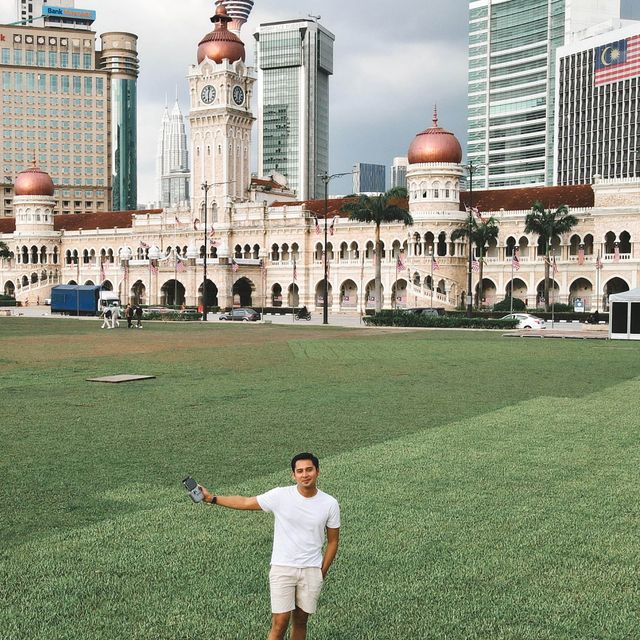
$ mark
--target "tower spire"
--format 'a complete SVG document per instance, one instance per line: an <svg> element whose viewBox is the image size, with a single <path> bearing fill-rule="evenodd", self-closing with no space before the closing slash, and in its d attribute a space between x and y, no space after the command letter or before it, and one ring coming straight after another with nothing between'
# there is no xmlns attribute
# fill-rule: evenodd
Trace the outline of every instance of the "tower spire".
<svg viewBox="0 0 640 640"><path fill-rule="evenodd" d="M436 127L438 126L438 121L437 104L434 104L433 117L433 126Z"/></svg>

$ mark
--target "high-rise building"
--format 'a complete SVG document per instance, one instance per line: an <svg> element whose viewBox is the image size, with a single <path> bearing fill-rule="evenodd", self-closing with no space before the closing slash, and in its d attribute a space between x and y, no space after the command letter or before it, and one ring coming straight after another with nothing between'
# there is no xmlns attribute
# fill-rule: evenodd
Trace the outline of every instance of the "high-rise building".
<svg viewBox="0 0 640 640"><path fill-rule="evenodd" d="M112 210L137 210L137 80L139 65L137 54L137 35L125 32L110 32L101 35L102 50L100 57L100 67L108 72L110 83L110 108L111 116L110 129L112 196Z"/></svg>
<svg viewBox="0 0 640 640"><path fill-rule="evenodd" d="M25 23L38 19L43 15L43 10L49 6L61 8L75 8L75 0L54 0L52 3L47 0L16 0L16 20ZM44 26L40 24L36 26Z"/></svg>
<svg viewBox="0 0 640 640"><path fill-rule="evenodd" d="M184 117L176 97L172 111L165 107L158 143L156 178L157 186L157 201L159 207L167 208L189 201L189 181L190 175L188 161L187 137Z"/></svg>
<svg viewBox="0 0 640 640"><path fill-rule="evenodd" d="M407 188L407 177L408 159L405 155L404 157L395 157L393 160L391 182L391 187L396 187Z"/></svg>
<svg viewBox="0 0 640 640"><path fill-rule="evenodd" d="M386 189L386 167L383 165L364 163L356 163L352 176L353 182L353 193L383 193Z"/></svg>
<svg viewBox="0 0 640 640"><path fill-rule="evenodd" d="M553 184L553 144L555 84L556 79L555 54L557 48L574 40L579 33L601 22L620 19L620 0L471 0L469 22L468 159L477 165L472 186L479 189Z"/></svg>
<svg viewBox="0 0 640 640"><path fill-rule="evenodd" d="M572 43L558 49L557 56L558 79L556 96L555 183L559 185L592 183L596 176L606 179L640 178L640 22L631 22L622 28Z"/></svg>
<svg viewBox="0 0 640 640"><path fill-rule="evenodd" d="M289 187L295 191L300 200L323 197L324 187L319 176L328 170L329 144L329 78L333 71L333 51L334 35L312 18L261 24L255 36L257 43L257 64L259 71L258 156L258 173L265 176L274 171L286 176Z"/></svg>
<svg viewBox="0 0 640 640"><path fill-rule="evenodd" d="M250 14L254 4L254 0L216 0L215 2L216 6L223 5L226 10L228 15L232 20L229 25L229 29L235 32L239 33L242 27L246 22Z"/></svg>

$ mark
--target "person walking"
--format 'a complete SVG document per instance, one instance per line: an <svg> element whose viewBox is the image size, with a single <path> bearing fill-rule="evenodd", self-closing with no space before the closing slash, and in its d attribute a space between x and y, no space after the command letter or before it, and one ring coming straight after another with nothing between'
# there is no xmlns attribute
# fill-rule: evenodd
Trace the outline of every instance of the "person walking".
<svg viewBox="0 0 640 640"><path fill-rule="evenodd" d="M142 308L138 305L136 305L134 310L135 314L136 322L136 327L141 329L142 327L142 314L143 316Z"/></svg>
<svg viewBox="0 0 640 640"><path fill-rule="evenodd" d="M112 314L111 310L108 306L104 306L102 310L101 317L103 318L103 322L100 329L111 329L112 327L111 320Z"/></svg>
<svg viewBox="0 0 640 640"><path fill-rule="evenodd" d="M132 328L132 324L134 315L134 311L132 306L130 305L132 304L127 304L127 306L125 310L125 315L127 322L127 326L129 329Z"/></svg>
<svg viewBox="0 0 640 640"><path fill-rule="evenodd" d="M112 308L112 328L119 327L120 309L119 305L115 304Z"/></svg>
<svg viewBox="0 0 640 640"><path fill-rule="evenodd" d="M318 457L307 452L298 454L291 460L292 477L296 485L276 488L255 497L227 496L214 495L201 484L204 502L236 510L261 510L275 515L274 532L270 571L269 576L272 618L268 640L283 640L290 621L292 625L291 640L305 640L309 615L316 613L317 603L324 580L336 556L339 544L340 512L338 500L318 489L317 480L320 473ZM326 548L321 552L326 535Z"/></svg>

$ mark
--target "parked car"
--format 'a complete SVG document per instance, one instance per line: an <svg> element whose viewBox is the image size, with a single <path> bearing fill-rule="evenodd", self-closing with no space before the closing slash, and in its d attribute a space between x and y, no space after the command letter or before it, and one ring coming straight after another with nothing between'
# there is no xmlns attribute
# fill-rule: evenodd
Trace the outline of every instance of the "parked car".
<svg viewBox="0 0 640 640"><path fill-rule="evenodd" d="M517 329L544 329L546 325L545 321L539 317L523 313L516 313L507 315L502 318L504 320L509 320L514 319L518 320Z"/></svg>
<svg viewBox="0 0 640 640"><path fill-rule="evenodd" d="M403 311L406 313L420 315L427 315L425 316L431 315L435 316L440 315L444 315L444 310L436 308L408 308Z"/></svg>
<svg viewBox="0 0 640 640"><path fill-rule="evenodd" d="M230 312L223 313L219 316L219 320L224 321L257 321L261 319L260 313L251 308L238 308L230 310Z"/></svg>

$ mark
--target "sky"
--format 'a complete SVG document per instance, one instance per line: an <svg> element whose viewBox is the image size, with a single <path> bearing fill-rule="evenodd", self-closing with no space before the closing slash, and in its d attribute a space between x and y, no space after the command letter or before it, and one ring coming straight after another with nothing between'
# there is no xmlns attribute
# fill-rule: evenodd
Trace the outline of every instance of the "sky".
<svg viewBox="0 0 640 640"><path fill-rule="evenodd" d="M240 34L246 46L248 65L254 61L254 33L260 23L318 15L321 24L335 35L334 74L330 80L330 173L348 172L356 162L370 162L390 166L394 156L404 156L415 134L430 126L434 102L438 105L440 125L454 132L463 144L466 134L467 17L468 3L464 0L406 0L396 3L378 0L255 0L253 13ZM98 34L108 31L128 31L139 35L140 75L138 81L138 201L146 204L156 199L155 168L157 140L166 97L173 104L176 90L184 116L188 114L187 68L195 63L198 43L213 27L209 19L215 13L212 0L77 0L76 7L96 10L98 16L93 28ZM15 0L0 0L0 23L14 20ZM332 193L351 193L350 177L332 181ZM257 168L254 154L252 170ZM254 142L258 133L254 124Z"/></svg>

